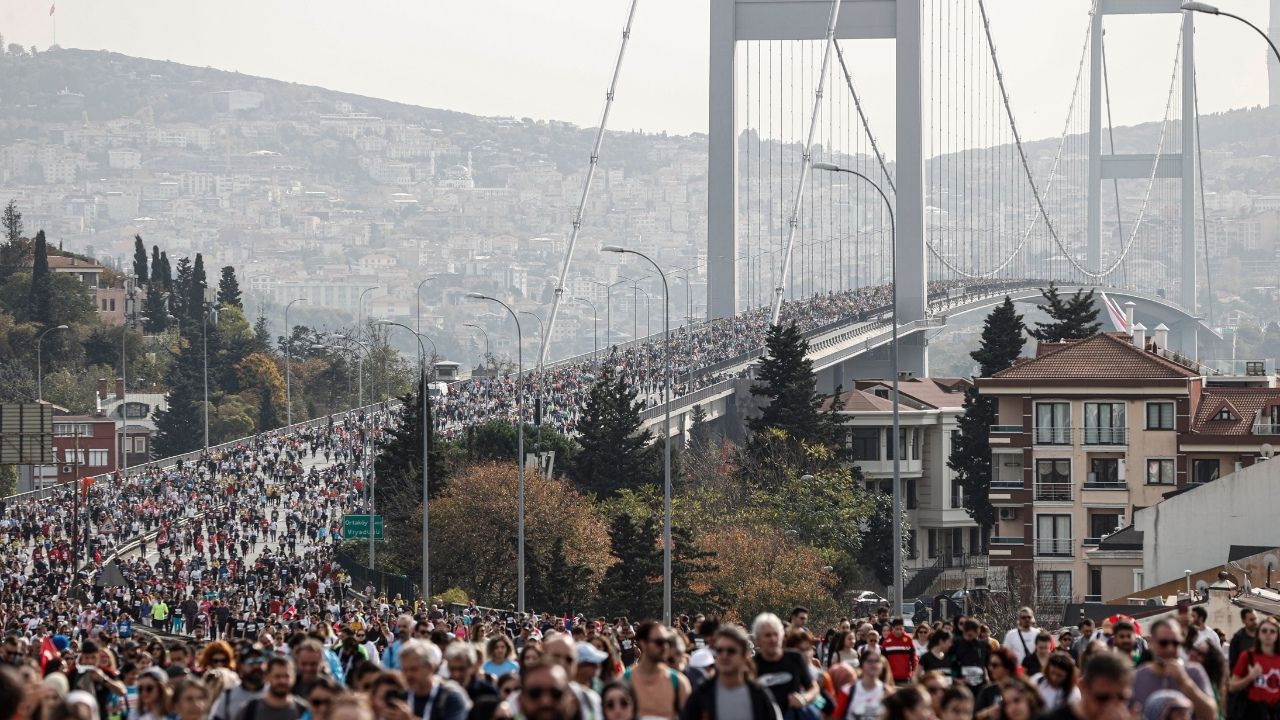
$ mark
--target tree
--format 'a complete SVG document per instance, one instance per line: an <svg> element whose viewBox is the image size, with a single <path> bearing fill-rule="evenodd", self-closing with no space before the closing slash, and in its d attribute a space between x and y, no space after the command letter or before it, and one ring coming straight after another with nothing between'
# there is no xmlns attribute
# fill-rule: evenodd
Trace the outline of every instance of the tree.
<svg viewBox="0 0 1280 720"><path fill-rule="evenodd" d="M184 304L188 320L198 333L200 324L203 320L205 309L205 291L207 287L207 280L201 253L196 253L195 259L187 286L187 292Z"/></svg>
<svg viewBox="0 0 1280 720"><path fill-rule="evenodd" d="M12 200L5 207L2 221L4 241L0 248L0 283L15 273L30 271L33 258L32 242L23 236L23 227L22 214L17 209L16 202Z"/></svg>
<svg viewBox="0 0 1280 720"><path fill-rule="evenodd" d="M979 365L979 376L988 377L1011 366L1020 355L1026 341L1024 333L1026 329L1021 315L1017 314L1010 298L1006 296L1004 302L993 310L985 320L979 348L969 354Z"/></svg>
<svg viewBox="0 0 1280 720"><path fill-rule="evenodd" d="M14 243L22 238L23 228L22 213L17 209L16 200L11 199L4 209L2 224L4 231L4 239L6 243Z"/></svg>
<svg viewBox="0 0 1280 720"><path fill-rule="evenodd" d="M233 266L228 265L222 268L217 297L218 303L225 307L234 307L243 309L241 293Z"/></svg>
<svg viewBox="0 0 1280 720"><path fill-rule="evenodd" d="M149 334L157 334L165 332L169 326L169 315L163 283L157 279L153 279L148 286L143 305L143 324L145 331Z"/></svg>
<svg viewBox="0 0 1280 720"><path fill-rule="evenodd" d="M51 284L46 239L43 230L37 232L34 244L34 256L30 283L27 316L31 321L43 327L49 327Z"/></svg>
<svg viewBox="0 0 1280 720"><path fill-rule="evenodd" d="M610 553L614 561L606 571L596 593L594 614L610 617L651 618L661 617L663 603L662 586L663 554L658 542L658 524L655 516L637 518L629 513L618 513L611 521L608 530Z"/></svg>
<svg viewBox="0 0 1280 720"><path fill-rule="evenodd" d="M253 324L253 339L252 344L253 352L270 352L271 346L271 337L266 316L260 313Z"/></svg>
<svg viewBox="0 0 1280 720"><path fill-rule="evenodd" d="M192 274L192 266L189 257L183 257L178 262L176 275L173 279L170 291L170 305L171 313L177 318L184 332L189 332L188 328L191 324L189 320L191 316L187 305L191 296Z"/></svg>
<svg viewBox="0 0 1280 720"><path fill-rule="evenodd" d="M201 447L203 436L203 357L201 349L184 340L177 357L171 365L168 381L167 410L158 410L154 413L157 431L154 447L158 458L185 453Z"/></svg>
<svg viewBox="0 0 1280 720"><path fill-rule="evenodd" d="M894 526L892 507L892 494L878 491L871 493L871 513L867 519L859 562L873 573L878 582L887 587L892 586L893 576L894 544L893 540ZM904 507L899 520L902 528L903 550L904 557L908 549L908 522Z"/></svg>
<svg viewBox="0 0 1280 720"><path fill-rule="evenodd" d="M1051 317L1049 322L1037 322L1035 329L1031 330L1031 335L1042 342L1059 342L1086 338L1098 333L1101 328L1101 323L1097 321L1099 311L1094 302L1094 291L1077 290L1075 294L1064 301L1055 285L1051 282L1049 287L1041 291L1046 303L1039 306Z"/></svg>
<svg viewBox="0 0 1280 720"><path fill-rule="evenodd" d="M254 397L257 410L257 430L262 431L274 429L283 425L284 409L286 405L286 394L285 381L274 358L268 354L254 353L246 357L235 366L242 394L248 394Z"/></svg>
<svg viewBox="0 0 1280 720"><path fill-rule="evenodd" d="M378 442L375 466L379 497L386 500L384 515L388 516L388 522L403 521L415 508L422 495L423 439L423 412L420 393L422 389L421 379L417 388L401 398L403 405L401 421L388 429ZM439 439L431 419L432 408L428 401L427 424L431 427L429 467L430 498L439 497L448 485L453 469L450 450Z"/></svg>
<svg viewBox="0 0 1280 720"><path fill-rule="evenodd" d="M135 244L133 266L133 273L139 283L145 283L149 282L150 276L148 268L148 257L147 252L140 235L135 235Z"/></svg>
<svg viewBox="0 0 1280 720"><path fill-rule="evenodd" d="M770 427L782 429L794 440L800 442L830 442L833 436L832 420L819 411L823 398L815 390L815 378L811 361L807 357L809 346L796 324L792 322L787 325L772 325L766 333L766 356L760 361L757 376L761 381L750 388L752 396L765 398L768 402L759 418L748 419L748 425L754 433Z"/></svg>
<svg viewBox="0 0 1280 720"><path fill-rule="evenodd" d="M716 568L699 578L699 589L726 588L732 593L724 599L732 611L727 618L746 623L758 613L803 605L809 609L814 619L834 620L840 609L833 595L835 576L823 570L828 564L818 552L800 542L783 528L769 524L740 520L722 527L705 529L699 543L700 547L716 555Z"/></svg>
<svg viewBox="0 0 1280 720"><path fill-rule="evenodd" d="M992 468L989 433L997 418L996 406L993 398L981 396L975 386L966 391L963 406L964 412L958 422L958 437L952 445L948 466L956 473L955 480L963 489L963 506L982 530L985 539L996 522L996 512L989 499ZM1025 341L1022 317L1015 312L1011 300L1007 298L986 317L979 347L969 355L979 364L982 377L989 377L1011 366L1020 354ZM1045 295L1050 304L1059 303L1056 289L1052 285Z"/></svg>
<svg viewBox="0 0 1280 720"><path fill-rule="evenodd" d="M516 602L517 588L517 464L511 462L485 463L466 467L431 504L430 526L432 584L434 588L463 587L483 605L502 607ZM562 478L531 473L526 476L526 588L531 605L565 610L589 597L609 561L607 529L595 506ZM394 570L416 577L421 571L421 499L420 494L400 520L387 519L388 550L382 554ZM555 596L551 600L572 600L572 604L539 605L536 594ZM562 588L546 587L557 578L546 574L556 564L563 566L553 572L570 586ZM383 486L378 484L378 508L385 508ZM579 569L587 570L584 578Z"/></svg>
<svg viewBox="0 0 1280 720"><path fill-rule="evenodd" d="M636 400L636 391L630 388L623 376L607 368L593 386L578 422L580 451L569 464L568 476L580 490L605 498L611 497L625 485L634 486L658 481L661 466L650 431L641 431L640 412L644 405Z"/></svg>
<svg viewBox="0 0 1280 720"><path fill-rule="evenodd" d="M148 289L154 287L158 289L163 289L164 285L163 270L161 255L158 245L153 245L151 256L150 276L147 280Z"/></svg>

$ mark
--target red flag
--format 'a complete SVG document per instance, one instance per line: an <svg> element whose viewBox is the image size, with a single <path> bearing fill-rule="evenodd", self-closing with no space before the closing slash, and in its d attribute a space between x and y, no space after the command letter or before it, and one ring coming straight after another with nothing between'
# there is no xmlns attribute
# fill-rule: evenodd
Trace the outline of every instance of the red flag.
<svg viewBox="0 0 1280 720"><path fill-rule="evenodd" d="M52 16L54 15L56 4L51 4L49 12L49 15Z"/></svg>
<svg viewBox="0 0 1280 720"><path fill-rule="evenodd" d="M39 658L39 662L42 674L48 662L54 658L59 656L59 652L53 642L50 635L46 635L41 644L41 648Z"/></svg>

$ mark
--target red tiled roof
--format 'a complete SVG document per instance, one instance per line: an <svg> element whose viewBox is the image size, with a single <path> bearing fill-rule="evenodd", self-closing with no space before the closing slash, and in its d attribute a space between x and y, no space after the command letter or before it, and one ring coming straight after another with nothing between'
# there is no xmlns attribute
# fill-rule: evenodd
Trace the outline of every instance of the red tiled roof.
<svg viewBox="0 0 1280 720"><path fill-rule="evenodd" d="M1050 350L997 373L992 377L1003 379L1174 379L1198 377L1197 372L1158 355L1138 348L1121 338L1110 334L1098 334L1088 338L1063 344L1054 343Z"/></svg>
<svg viewBox="0 0 1280 720"><path fill-rule="evenodd" d="M89 272L94 271L102 271L106 268L95 262L89 262L75 257L55 255L48 255L48 261L49 267L54 270L58 269L73 268Z"/></svg>
<svg viewBox="0 0 1280 720"><path fill-rule="evenodd" d="M1259 410L1264 411L1272 405L1280 404L1280 388L1206 388L1202 396L1191 426L1192 432L1204 435L1223 435L1240 436L1252 434L1253 426L1258 420ZM1235 420L1217 420L1213 419L1224 405L1229 405L1238 418ZM1260 420L1264 424L1269 424L1269 416Z"/></svg>
<svg viewBox="0 0 1280 720"><path fill-rule="evenodd" d="M840 398L843 404L843 410L847 412L860 411L866 412L873 411L892 411L893 403L889 399L878 397L873 393L856 389L852 389L841 394ZM831 409L832 403L832 398L826 398L823 403L821 409L825 411ZM900 411L911 411L915 409L903 404L899 404Z"/></svg>

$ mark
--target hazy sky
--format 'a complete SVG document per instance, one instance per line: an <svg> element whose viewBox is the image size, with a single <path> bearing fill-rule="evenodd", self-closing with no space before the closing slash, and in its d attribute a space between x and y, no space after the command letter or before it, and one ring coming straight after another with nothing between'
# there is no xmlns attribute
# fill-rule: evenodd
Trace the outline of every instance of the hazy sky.
<svg viewBox="0 0 1280 720"><path fill-rule="evenodd" d="M63 46L96 49L242 72L423 105L481 114L561 119L592 127L598 120L628 0L241 0L56 0L57 41ZM641 0L610 127L682 133L706 130L708 0ZM1059 134L1087 21L1089 0L988 0L992 28L1023 134L1030 139ZM1176 39L1176 18L1109 17L1108 48L1116 125L1160 118ZM1197 16L1197 57L1202 113L1262 104L1266 97L1265 43L1241 24L1226 19ZM873 127L893 122L874 108L891 106L891 80L876 69L892 62L892 46L886 41L848 43L846 52L873 116ZM44 47L54 39L48 0L0 0L0 29L7 42ZM1221 0L1221 6L1267 25L1267 0Z"/></svg>

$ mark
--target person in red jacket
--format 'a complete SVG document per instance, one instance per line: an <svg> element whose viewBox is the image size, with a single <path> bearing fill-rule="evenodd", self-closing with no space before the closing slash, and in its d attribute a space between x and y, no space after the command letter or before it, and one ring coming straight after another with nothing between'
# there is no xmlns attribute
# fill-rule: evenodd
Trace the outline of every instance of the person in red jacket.
<svg viewBox="0 0 1280 720"><path fill-rule="evenodd" d="M913 639L904 632L904 619L900 616L895 616L891 622L891 631L881 642L881 651L888 665L895 682L899 684L909 682L916 668L918 662Z"/></svg>

